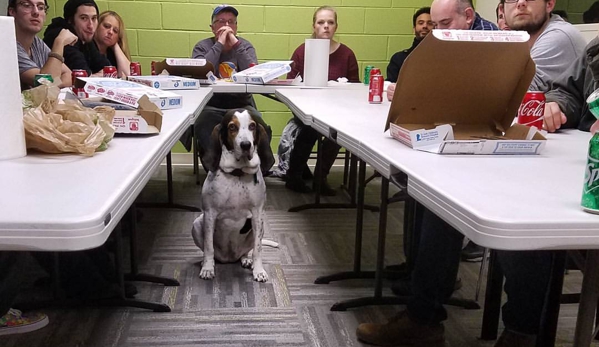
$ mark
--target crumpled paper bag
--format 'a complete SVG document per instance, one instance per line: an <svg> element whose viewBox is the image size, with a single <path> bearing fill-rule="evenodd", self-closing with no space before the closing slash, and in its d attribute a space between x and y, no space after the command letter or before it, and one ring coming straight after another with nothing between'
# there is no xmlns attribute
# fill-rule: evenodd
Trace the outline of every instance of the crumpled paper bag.
<svg viewBox="0 0 599 347"><path fill-rule="evenodd" d="M58 95L60 91L56 85L42 85L24 92L23 93L24 119L23 117L26 139L26 145L28 149L35 149L47 153L79 153L90 157L97 151L106 150L108 142L114 137L114 129L111 124L115 113L113 108L104 106L91 109L83 106L75 101L69 100L64 104L58 104Z"/></svg>

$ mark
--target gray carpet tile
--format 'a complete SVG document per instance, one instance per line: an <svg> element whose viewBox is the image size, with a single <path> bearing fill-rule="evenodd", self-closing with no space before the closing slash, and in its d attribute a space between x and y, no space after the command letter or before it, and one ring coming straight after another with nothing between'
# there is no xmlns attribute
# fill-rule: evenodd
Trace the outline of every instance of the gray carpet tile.
<svg viewBox="0 0 599 347"><path fill-rule="evenodd" d="M32 333L0 337L0 347L84 347L216 346L223 347L300 346L305 347L342 347L367 346L356 340L355 329L362 322L384 322L403 307L399 306L368 306L341 312L329 311L334 302L374 296L373 279L358 279L332 282L328 284L313 284L316 277L353 270L356 214L355 209L312 209L296 213L287 212L288 208L314 202L314 195L289 192L280 179L266 177L267 191L265 237L279 243L279 248L264 247L263 258L269 281L265 283L253 282L251 270L242 268L240 263L216 264L216 278L210 281L198 278L203 254L195 245L190 233L192 222L200 214L181 210L142 208L138 224L138 236L140 272L175 278L182 284L178 287L167 287L157 284L137 282L137 299L165 303L173 309L171 313L156 313L141 309L111 308L43 309L50 317L50 326ZM449 319L445 323L449 346L472 347L493 346L493 342L478 340L482 318L482 310L469 310L448 306ZM397 264L403 261L403 202L389 206L385 264ZM191 167L179 166L174 171L175 202L200 207L201 186L196 185ZM378 230L378 213L365 211L362 248L361 270L374 270ZM138 198L139 202L163 202L167 200L165 168L160 167ZM572 345L577 305L562 305L556 346ZM453 296L464 299L474 299L480 267L480 263L462 263L460 271L464 286ZM572 270L566 277L564 291L577 292L580 288L581 274ZM367 204L378 205L380 180L375 179L366 188ZM339 188L336 197L322 197L322 202L347 203L348 196ZM342 174L336 167L328 180L333 187L340 187ZM390 296L389 281L385 281L383 295ZM484 298L484 284L480 294Z"/></svg>

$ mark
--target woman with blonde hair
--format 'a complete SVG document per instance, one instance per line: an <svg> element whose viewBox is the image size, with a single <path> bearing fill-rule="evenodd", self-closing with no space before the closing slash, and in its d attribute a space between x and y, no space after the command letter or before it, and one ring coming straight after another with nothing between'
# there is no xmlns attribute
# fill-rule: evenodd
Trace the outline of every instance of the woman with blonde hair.
<svg viewBox="0 0 599 347"><path fill-rule="evenodd" d="M94 36L94 40L100 52L106 56L113 66L117 67L118 76L130 75L130 56L125 26L121 17L115 11L105 11L100 14L98 21L98 26Z"/></svg>
<svg viewBox="0 0 599 347"><path fill-rule="evenodd" d="M311 37L315 39L330 39L328 80L335 80L344 77L350 82L359 83L359 70L357 60L354 53L350 48L333 39L338 27L337 14L334 8L329 6L320 6L313 15L313 32ZM318 132L312 128L304 124L295 116L292 121L299 127L299 131L289 150L290 152L288 167L285 174L286 187L291 190L304 193L312 190L304 184L303 177L309 176L306 170L309 157L313 147L319 136ZM335 142L325 139L321 149L321 158L316 165L314 180L322 179L320 189L321 195L335 195L336 191L328 185L326 178L335 160L340 148ZM291 71L286 78L293 78L304 73L304 64L305 44L301 44L295 51L292 56L293 63Z"/></svg>

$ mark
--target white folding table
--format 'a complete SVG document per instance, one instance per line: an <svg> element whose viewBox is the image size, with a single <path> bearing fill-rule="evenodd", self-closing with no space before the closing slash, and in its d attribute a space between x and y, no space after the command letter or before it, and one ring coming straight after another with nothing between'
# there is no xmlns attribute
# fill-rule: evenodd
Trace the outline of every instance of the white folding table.
<svg viewBox="0 0 599 347"><path fill-rule="evenodd" d="M412 150L383 132L390 104L387 100L381 104L369 104L365 92L358 90L337 91L328 89L317 91L299 89L276 91L279 98L312 119L313 124L321 123L336 131L338 143L352 149L363 160L374 167L386 180L399 171L408 175L408 193L476 243L489 248L507 250L547 250L590 249L587 260L575 340L575 346L586 346L590 344L594 313L597 304L599 279L599 216L583 212L580 205L586 160L587 144L591 134L573 130L548 135L547 145L540 156L498 156L440 155Z"/></svg>

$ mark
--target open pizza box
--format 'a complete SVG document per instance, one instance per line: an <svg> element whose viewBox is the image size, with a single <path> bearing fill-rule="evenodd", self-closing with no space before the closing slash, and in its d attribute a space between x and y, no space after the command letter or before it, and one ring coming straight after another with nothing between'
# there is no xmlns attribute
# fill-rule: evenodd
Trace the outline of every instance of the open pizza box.
<svg viewBox="0 0 599 347"><path fill-rule="evenodd" d="M511 31L433 30L407 58L401 69L385 128L390 130L391 136L414 149L442 154L539 154L547 141L536 129L513 123L522 100L535 74L535 65L530 56L528 44L529 34L521 31Z"/></svg>
<svg viewBox="0 0 599 347"><path fill-rule="evenodd" d="M213 71L213 65L205 59L179 58L167 58L162 61L154 63L154 70L157 75L166 74L176 76L198 79L203 82L207 80L207 73Z"/></svg>
<svg viewBox="0 0 599 347"><path fill-rule="evenodd" d="M116 133L135 134L157 134L160 132L162 124L162 112L159 107L150 101L148 97L144 95L138 101L138 110L116 110L112 123Z"/></svg>

